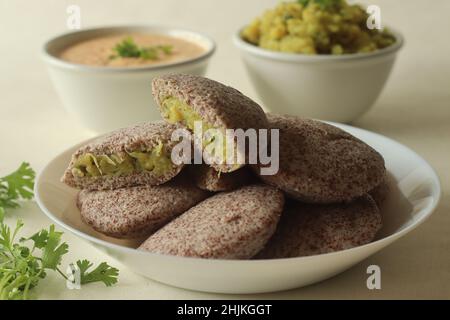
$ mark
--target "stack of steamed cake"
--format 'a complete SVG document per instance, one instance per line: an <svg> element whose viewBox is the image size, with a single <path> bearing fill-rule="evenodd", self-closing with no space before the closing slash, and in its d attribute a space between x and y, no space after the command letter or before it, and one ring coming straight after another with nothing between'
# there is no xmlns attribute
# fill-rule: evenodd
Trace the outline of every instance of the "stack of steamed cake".
<svg viewBox="0 0 450 320"><path fill-rule="evenodd" d="M384 160L381 155L365 143L336 127L313 120L264 113L260 106L236 90L214 81L193 75L166 75L153 80L153 94L166 121L147 123L115 131L81 148L73 155L72 160L62 179L68 185L80 189L77 202L83 221L99 232L117 238L147 238L138 249L155 253L194 257L224 259L281 258L311 255L343 250L371 242L382 225L379 205L386 195ZM279 171L274 175L260 175L261 165L236 166L224 165L173 165L163 172L142 169L125 173L88 175L89 167L75 169L77 159L86 154L94 156L96 167L103 156L124 154L136 150L152 150L162 143L164 154L170 155L175 143L171 141L171 131L187 125L183 118L173 124L162 104L166 97L174 97L186 105L205 123L219 129L275 128L280 130L279 159Z"/></svg>

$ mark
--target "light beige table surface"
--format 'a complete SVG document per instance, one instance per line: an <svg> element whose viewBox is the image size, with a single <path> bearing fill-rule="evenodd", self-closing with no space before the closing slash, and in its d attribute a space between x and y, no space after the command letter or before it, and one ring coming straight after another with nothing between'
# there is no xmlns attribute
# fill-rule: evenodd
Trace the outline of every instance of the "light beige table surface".
<svg viewBox="0 0 450 320"><path fill-rule="evenodd" d="M139 276L79 239L67 233L63 236L70 246L70 251L63 264L85 257L95 261L106 261L120 268L120 282L116 287L106 288L101 284L86 285L80 290L68 290L60 277L51 273L40 285L36 293L40 299L136 299L271 298L304 299L319 298L450 298L450 66L450 0L421 1L417 0L384 0L364 3L381 5L383 19L405 33L406 43L385 90L373 109L354 125L386 135L407 145L423 156L437 171L441 179L443 190L442 202L432 217L414 232L372 257L333 279L305 288L272 294L245 296L231 296L193 292L170 287ZM215 38L219 48L210 65L208 76L237 87L246 94L257 99L238 55L230 40L232 33L261 10L275 4L276 0L195 0L91 1L85 0L51 1L0 0L0 176L14 169L25 159L38 171L59 152L90 136L64 112L39 58L40 47L48 37L66 30L66 7L70 4L81 5L82 27L106 24L133 23L161 23L188 27L205 31ZM33 202L29 202L24 208L11 212L9 222L13 221L13 216L23 218L26 224L25 233L31 233L51 223ZM380 265L382 272L382 290L370 292L366 287L366 267L371 264Z"/></svg>

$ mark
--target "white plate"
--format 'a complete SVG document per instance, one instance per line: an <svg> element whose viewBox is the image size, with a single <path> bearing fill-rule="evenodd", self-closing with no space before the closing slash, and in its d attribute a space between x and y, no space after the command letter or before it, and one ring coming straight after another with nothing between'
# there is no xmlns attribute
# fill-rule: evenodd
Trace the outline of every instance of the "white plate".
<svg viewBox="0 0 450 320"><path fill-rule="evenodd" d="M377 236L377 240L369 244L351 249L317 256L270 260L212 260L161 255L135 250L137 243L109 238L96 232L81 221L79 212L75 205L76 190L68 187L59 181L70 160L71 154L83 143L64 152L51 161L38 176L35 188L37 202L46 215L63 228L88 241L140 274L161 282L186 289L222 293L258 293L284 290L308 285L333 276L347 269L395 241L414 229L429 217L439 202L441 190L437 175L427 162L410 149L386 137L350 126L332 123L364 141L376 149L384 156L387 168L391 175L391 193L382 210L384 226Z"/></svg>

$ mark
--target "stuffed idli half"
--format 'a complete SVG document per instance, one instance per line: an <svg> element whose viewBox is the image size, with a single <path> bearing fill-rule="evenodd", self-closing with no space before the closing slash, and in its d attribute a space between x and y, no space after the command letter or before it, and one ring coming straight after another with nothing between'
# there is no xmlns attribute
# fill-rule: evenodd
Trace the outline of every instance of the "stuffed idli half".
<svg viewBox="0 0 450 320"><path fill-rule="evenodd" d="M209 193L196 187L183 176L179 176L171 181L157 186L139 186L109 190L93 191L83 190L78 194L77 204L84 222L100 233L117 238L138 238L148 236L173 219L209 196Z"/></svg>
<svg viewBox="0 0 450 320"><path fill-rule="evenodd" d="M307 256L328 253L348 249L370 243L374 239L376 234L382 226L381 215L375 202L369 195L364 195L349 203L321 205L317 204L307 204L294 201L290 202L281 217L277 230L264 249L257 255L256 259L268 259L285 258Z"/></svg>
<svg viewBox="0 0 450 320"><path fill-rule="evenodd" d="M377 151L365 143L346 132L334 126L314 120L306 119L294 116L284 116L268 114L269 123L271 128L279 129L279 171L273 175L259 175L265 183L278 187L291 197L302 202L317 203L332 203L350 201L365 194L382 183L385 175L384 159ZM257 166L253 166L256 172L261 172Z"/></svg>
<svg viewBox="0 0 450 320"><path fill-rule="evenodd" d="M174 164L171 160L171 150L178 143L171 140L171 134L177 127L162 121L146 123L118 130L105 135L78 149L73 155L70 163L62 178L62 182L74 188L93 190L106 190L141 185L158 185L168 181L174 177L181 171L183 164Z"/></svg>
<svg viewBox="0 0 450 320"><path fill-rule="evenodd" d="M270 186L260 184L243 187L234 191L219 193L201 202L171 222L151 236L141 245L139 249L162 254L191 257L218 259L249 259L260 251L275 231L284 203L284 197L282 192Z"/></svg>
<svg viewBox="0 0 450 320"><path fill-rule="evenodd" d="M152 91L163 118L170 123L179 123L191 131L196 131L196 124L200 124L202 134L199 139L195 139L195 146L202 151L203 159L215 169L221 172L231 172L241 168L248 160L248 151L232 137L230 145L225 142L230 135L226 131L238 129L245 131L249 129L267 129L268 124L265 112L258 104L235 89L210 79L194 75L178 74L172 75L165 75L155 78L152 83Z"/></svg>

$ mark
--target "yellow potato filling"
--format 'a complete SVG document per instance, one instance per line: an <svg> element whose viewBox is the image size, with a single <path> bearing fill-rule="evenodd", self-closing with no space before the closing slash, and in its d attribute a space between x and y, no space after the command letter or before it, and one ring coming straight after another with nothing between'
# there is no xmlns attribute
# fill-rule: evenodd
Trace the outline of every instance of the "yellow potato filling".
<svg viewBox="0 0 450 320"><path fill-rule="evenodd" d="M159 141L159 144L153 149L146 151L138 150L130 152L123 152L119 154L101 155L94 155L91 153L86 153L80 156L76 159L72 170L72 174L77 177L119 176L145 171L150 172L158 176L162 175L172 169L173 165L169 155L165 152L163 143Z"/></svg>
<svg viewBox="0 0 450 320"><path fill-rule="evenodd" d="M201 122L203 134L202 141L202 147L213 157L217 159L222 159L224 163L227 158L228 154L226 146L226 140L224 130L220 128L215 127L202 119L200 115L190 106L186 103L175 97L169 96L162 100L161 106L162 104L163 115L166 120L171 123L181 123L183 124L192 131L194 131L196 121ZM221 142L217 142L220 138ZM205 134L207 132L210 134Z"/></svg>
<svg viewBox="0 0 450 320"><path fill-rule="evenodd" d="M166 97L162 102L163 113L165 118L171 123L182 123L186 126L191 130L194 130L194 123L199 120L202 124L203 131L205 131L214 127L203 121L200 115L196 112L189 105L177 98L173 97Z"/></svg>
<svg viewBox="0 0 450 320"><path fill-rule="evenodd" d="M395 37L386 30L368 29L366 22L369 16L363 8L357 4L351 5L345 0L300 0L280 3L274 9L268 10L260 17L256 19L243 29L241 35L244 40L263 48L275 51L304 54L331 54L335 55L370 52L387 47L395 43Z"/></svg>

